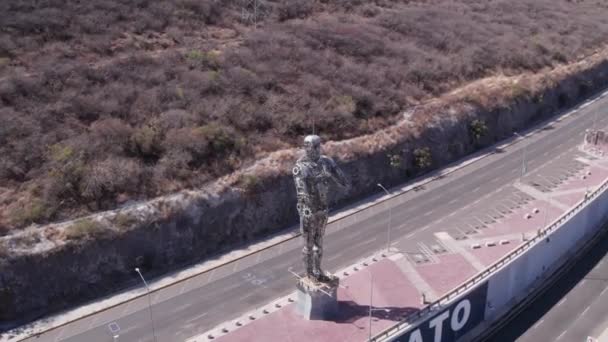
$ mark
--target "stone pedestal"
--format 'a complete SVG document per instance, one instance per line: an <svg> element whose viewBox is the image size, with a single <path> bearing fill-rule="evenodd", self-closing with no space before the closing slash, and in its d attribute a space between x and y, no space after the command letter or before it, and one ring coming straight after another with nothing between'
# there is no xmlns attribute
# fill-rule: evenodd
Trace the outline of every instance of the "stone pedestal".
<svg viewBox="0 0 608 342"><path fill-rule="evenodd" d="M297 284L297 297L296 310L299 315L308 320L324 320L334 318L338 311L337 290L339 286L339 278L330 275L328 281L320 282L307 277L300 279Z"/></svg>

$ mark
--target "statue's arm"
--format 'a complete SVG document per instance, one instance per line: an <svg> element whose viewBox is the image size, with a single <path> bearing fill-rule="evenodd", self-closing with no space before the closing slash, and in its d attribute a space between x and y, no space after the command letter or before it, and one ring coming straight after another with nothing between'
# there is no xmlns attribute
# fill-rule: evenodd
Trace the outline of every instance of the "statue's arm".
<svg viewBox="0 0 608 342"><path fill-rule="evenodd" d="M335 162L333 159L328 158L328 160L330 167L332 179L340 186L346 189L350 189L351 185L350 181L346 176L344 173Z"/></svg>
<svg viewBox="0 0 608 342"><path fill-rule="evenodd" d="M309 193L310 193L306 179L305 174L305 169L296 164L292 171L296 188L296 194L298 203L306 207L310 207L311 203L310 204L311 199Z"/></svg>

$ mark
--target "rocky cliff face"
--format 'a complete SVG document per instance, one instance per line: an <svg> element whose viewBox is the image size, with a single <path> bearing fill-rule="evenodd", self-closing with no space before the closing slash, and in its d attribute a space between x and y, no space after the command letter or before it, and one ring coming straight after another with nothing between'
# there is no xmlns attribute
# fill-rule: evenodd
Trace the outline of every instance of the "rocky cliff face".
<svg viewBox="0 0 608 342"><path fill-rule="evenodd" d="M197 261L218 252L279 230L296 223L295 192L290 171L299 151L287 150L273 153L249 168L218 180L201 190L187 191L76 221L31 228L0 239L0 320L9 321L48 312L124 288L136 280L132 271L135 266L157 274ZM413 112L404 113L404 119L395 125L375 134L324 145L324 152L335 157L352 179L353 189L349 194L338 193L333 200L336 206L377 191L375 184L379 182L388 185L404 182L410 177L441 166L506 137L588 96L608 84L608 51L603 51L572 65L558 67L543 74L495 77L479 81L420 106ZM487 128L486 134L476 138L472 131L473 120L480 120ZM415 153L427 148L429 153L424 156L431 165L424 167Z"/></svg>

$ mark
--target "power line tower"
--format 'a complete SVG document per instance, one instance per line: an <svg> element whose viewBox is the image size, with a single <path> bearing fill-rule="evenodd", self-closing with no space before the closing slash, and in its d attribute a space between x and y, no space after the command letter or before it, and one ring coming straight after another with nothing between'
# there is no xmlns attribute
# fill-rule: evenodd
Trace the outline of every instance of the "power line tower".
<svg viewBox="0 0 608 342"><path fill-rule="evenodd" d="M258 28L257 27L258 16L260 15L260 7L259 0L242 0L242 9L241 18L243 22L250 23L254 24L254 28Z"/></svg>

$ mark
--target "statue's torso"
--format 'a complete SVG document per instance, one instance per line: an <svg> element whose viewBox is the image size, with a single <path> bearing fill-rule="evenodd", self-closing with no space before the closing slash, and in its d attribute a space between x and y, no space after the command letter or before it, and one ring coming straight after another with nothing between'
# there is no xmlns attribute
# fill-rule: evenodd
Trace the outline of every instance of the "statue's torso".
<svg viewBox="0 0 608 342"><path fill-rule="evenodd" d="M317 161L312 161L302 158L296 162L296 166L298 174L294 174L296 181L296 188L299 199L302 195L310 197L310 208L312 211L327 210L328 204L328 197L331 175L331 160L328 158L323 156ZM299 184L300 181L306 184Z"/></svg>

